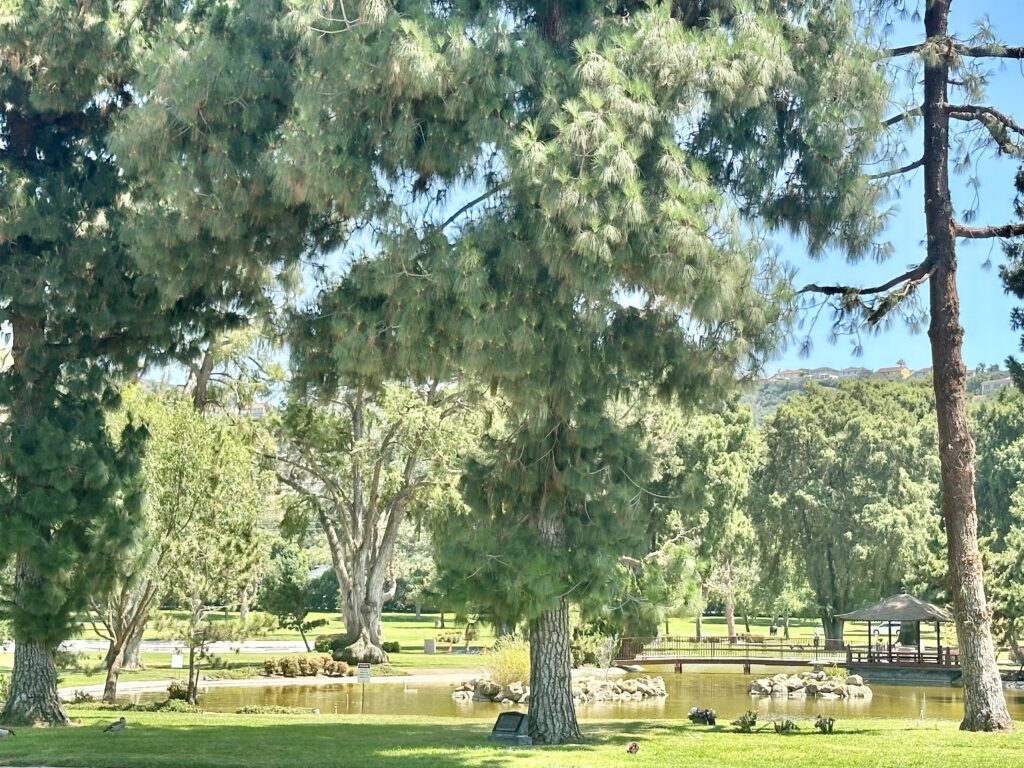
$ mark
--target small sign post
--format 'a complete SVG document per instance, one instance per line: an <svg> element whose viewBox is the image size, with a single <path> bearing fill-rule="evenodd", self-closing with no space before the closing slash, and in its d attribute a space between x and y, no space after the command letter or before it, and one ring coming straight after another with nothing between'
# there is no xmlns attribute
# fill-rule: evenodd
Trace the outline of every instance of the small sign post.
<svg viewBox="0 0 1024 768"><path fill-rule="evenodd" d="M357 666L357 678L362 687L361 706L361 714L363 714L365 710L365 695L366 683L370 682L371 676L371 665L366 662L360 662Z"/></svg>

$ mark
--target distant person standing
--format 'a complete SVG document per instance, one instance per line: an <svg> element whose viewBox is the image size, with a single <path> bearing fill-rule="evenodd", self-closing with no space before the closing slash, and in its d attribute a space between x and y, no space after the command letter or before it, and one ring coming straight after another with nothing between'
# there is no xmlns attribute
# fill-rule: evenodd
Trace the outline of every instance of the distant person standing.
<svg viewBox="0 0 1024 768"><path fill-rule="evenodd" d="M815 628L813 638L813 644L816 650L820 644L820 633L819 629Z"/></svg>

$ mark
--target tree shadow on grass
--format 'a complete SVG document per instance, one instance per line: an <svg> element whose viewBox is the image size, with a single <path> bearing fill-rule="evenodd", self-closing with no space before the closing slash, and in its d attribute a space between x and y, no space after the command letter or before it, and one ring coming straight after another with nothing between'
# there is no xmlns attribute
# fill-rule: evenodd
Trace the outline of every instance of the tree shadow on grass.
<svg viewBox="0 0 1024 768"><path fill-rule="evenodd" d="M116 735L103 734L100 724L66 729L20 729L15 739L5 739L0 745L0 765L85 766L89 768L179 768L321 768L344 766L371 766L378 768L496 768L513 764L538 750L508 747L487 740L492 724L454 720L430 723L376 723L359 720L334 719L320 723L305 720L289 723L275 717L262 724L258 718L232 721L230 716L209 717L185 723L168 721L166 725L154 718L134 723L129 712L129 730ZM603 737L587 744L570 746L564 749L587 750L610 740Z"/></svg>

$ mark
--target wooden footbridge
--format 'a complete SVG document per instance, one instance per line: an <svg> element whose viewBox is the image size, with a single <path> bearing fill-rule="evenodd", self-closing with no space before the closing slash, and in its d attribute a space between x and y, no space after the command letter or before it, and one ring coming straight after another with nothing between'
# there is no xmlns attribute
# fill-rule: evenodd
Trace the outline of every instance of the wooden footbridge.
<svg viewBox="0 0 1024 768"><path fill-rule="evenodd" d="M615 660L615 664L671 665L681 672L684 665L740 665L748 674L753 666L789 667L805 667L819 665L841 665L845 667L878 667L888 670L900 668L930 668L958 671L959 658L948 649L934 648L926 650L877 652L872 649L859 649L835 640L810 641L742 635L735 637L712 637L692 638L669 636L638 638L625 638L621 641Z"/></svg>

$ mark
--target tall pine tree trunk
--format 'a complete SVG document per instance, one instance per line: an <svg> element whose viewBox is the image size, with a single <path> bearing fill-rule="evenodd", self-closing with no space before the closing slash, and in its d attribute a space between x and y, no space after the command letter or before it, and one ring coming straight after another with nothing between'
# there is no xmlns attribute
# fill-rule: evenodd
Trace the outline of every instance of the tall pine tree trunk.
<svg viewBox="0 0 1024 768"><path fill-rule="evenodd" d="M946 529L949 573L963 673L964 717L960 728L968 730L1008 730L1012 728L1001 684L991 632L991 614L984 591L982 562L977 539L977 513L974 492L974 444L968 430L965 384L966 370L962 357L963 330L959 322L959 302L956 280L957 263L953 227L953 210L948 180L949 116L945 108L951 51L942 50L936 57L925 57L924 94L924 187L927 234L927 256L933 267L929 285L931 317L929 331L933 363L933 382L937 410L942 487L941 507ZM948 40L948 16L951 0L931 0L925 11L925 29L928 40Z"/></svg>
<svg viewBox="0 0 1024 768"><path fill-rule="evenodd" d="M530 625L530 695L528 712L530 736L536 744L558 744L583 741L578 724L571 689L571 667L569 613L567 604L563 598L558 608L541 613Z"/></svg>
<svg viewBox="0 0 1024 768"><path fill-rule="evenodd" d="M16 624L14 630L16 646L9 693L0 720L11 725L30 725L41 722L53 726L65 726L70 724L57 693L57 676L53 647L27 640ZM19 554L16 562L14 600L18 601L24 593L25 585L35 583L38 578L25 558Z"/></svg>
<svg viewBox="0 0 1024 768"><path fill-rule="evenodd" d="M530 695L528 711L530 736L537 744L558 744L582 741L571 690L571 640L568 605L564 597L559 599L557 607L542 613L530 623ZM557 552L564 544L564 531L560 519L543 518L540 522L540 537L544 547Z"/></svg>
<svg viewBox="0 0 1024 768"><path fill-rule="evenodd" d="M14 665L9 694L0 721L12 725L31 725L41 722L51 726L68 726L70 722L57 694L57 673L52 649L29 642L16 642Z"/></svg>

